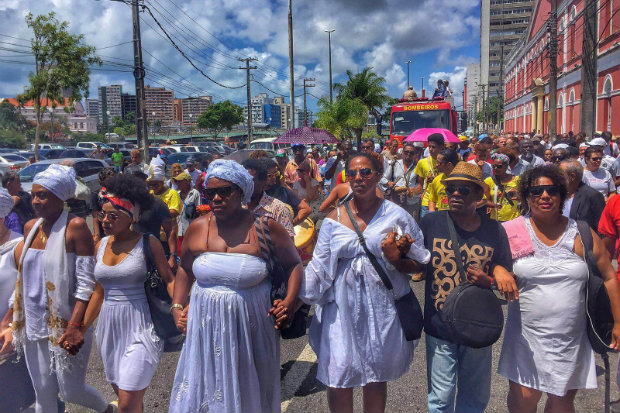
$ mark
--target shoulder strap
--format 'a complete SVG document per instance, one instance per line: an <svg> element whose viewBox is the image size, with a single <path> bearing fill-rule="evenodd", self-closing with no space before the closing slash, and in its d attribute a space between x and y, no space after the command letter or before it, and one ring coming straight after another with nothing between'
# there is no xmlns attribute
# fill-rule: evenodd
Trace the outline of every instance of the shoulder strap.
<svg viewBox="0 0 620 413"><path fill-rule="evenodd" d="M154 258L150 245L150 233L144 233L142 239L143 237L143 251L145 256L147 267L147 271L150 272L154 269L155 265Z"/></svg>
<svg viewBox="0 0 620 413"><path fill-rule="evenodd" d="M393 290L393 286L389 278L375 256L370 251L367 246L366 241L360 229L352 212L348 201L344 205L351 222L358 237L359 242L372 264L377 273L388 290Z"/></svg>
<svg viewBox="0 0 620 413"><path fill-rule="evenodd" d="M600 272L593 256L593 239L591 231L589 224L585 221L581 220L576 221L579 234L583 245L584 253L584 259L589 268L590 272L595 276L602 278L602 274Z"/></svg>
<svg viewBox="0 0 620 413"><path fill-rule="evenodd" d="M448 211L447 216L447 223L451 241L452 247L453 252L455 256L455 260L459 273L463 282L466 280L465 271L462 258L460 251L460 245L453 220Z"/></svg>
<svg viewBox="0 0 620 413"><path fill-rule="evenodd" d="M269 233L268 227L266 233L264 228L267 224L267 219L263 220L260 216L256 216L254 222L254 226L259 245L261 252L262 257L265 262L267 266L268 272L271 273L273 268L270 252L271 249L269 245L271 241L266 234Z"/></svg>

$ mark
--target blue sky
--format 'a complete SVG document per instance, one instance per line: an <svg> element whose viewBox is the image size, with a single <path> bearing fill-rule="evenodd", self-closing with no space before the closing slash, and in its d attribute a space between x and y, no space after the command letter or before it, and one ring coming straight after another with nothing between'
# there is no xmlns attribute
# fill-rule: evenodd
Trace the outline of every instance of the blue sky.
<svg viewBox="0 0 620 413"><path fill-rule="evenodd" d="M406 60L411 59L411 82L418 93L423 75L425 87L440 78L449 79L459 106L466 64L479 60L479 0L293 0L296 95L302 94L301 84L304 77L317 78L308 100L311 109L315 109L316 97L327 96L329 92L327 27L336 30L332 35L332 57L334 82L346 81L346 70L358 71L370 65L385 79L390 95L399 98L406 87ZM234 86L245 84L245 72L238 69L237 57L257 57L259 70L253 71L255 79L273 91L288 96L287 0L147 0L146 4L163 27L178 43L180 48L211 78L225 85ZM30 35L23 18L30 11L35 14L56 11L58 19L70 21L72 32L85 34L85 42L95 46L106 63L101 69L91 73L90 97L96 97L98 85L121 84L124 91L133 92L133 81L128 65L133 61L131 41L131 10L129 5L108 0L3 0L0 4L0 51L0 97L12 97L21 92L26 82L32 59L26 53ZM200 74L171 46L149 13L142 13L142 34L148 84L174 89L177 97L211 94L215 100L229 99L242 105L245 101L245 89L221 88ZM252 95L263 92L275 94L252 82ZM296 104L303 103L298 96Z"/></svg>

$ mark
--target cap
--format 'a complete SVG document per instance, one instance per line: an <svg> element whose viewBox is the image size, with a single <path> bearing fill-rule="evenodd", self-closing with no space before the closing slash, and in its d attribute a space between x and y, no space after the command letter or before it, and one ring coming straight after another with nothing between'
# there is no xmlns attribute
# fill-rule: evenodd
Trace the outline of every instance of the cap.
<svg viewBox="0 0 620 413"><path fill-rule="evenodd" d="M176 181L190 180L191 181L192 179L191 174L190 176L187 172L183 172L178 175L171 178L174 179Z"/></svg>
<svg viewBox="0 0 620 413"><path fill-rule="evenodd" d="M469 140L470 139L466 136L464 135L460 135L462 136L459 136L459 140L462 142L468 142Z"/></svg>
<svg viewBox="0 0 620 413"><path fill-rule="evenodd" d="M285 149L278 149L275 156L278 157L285 157L286 155L285 151L283 150Z"/></svg>
<svg viewBox="0 0 620 413"><path fill-rule="evenodd" d="M603 138L599 137L593 139L588 143L593 146L606 146L607 144L607 143Z"/></svg>
<svg viewBox="0 0 620 413"><path fill-rule="evenodd" d="M443 183L454 181L466 181L471 182L479 186L483 189L485 188L484 184L482 180L482 170L476 165L466 162L462 161L457 163L453 170L448 177L442 180Z"/></svg>
<svg viewBox="0 0 620 413"><path fill-rule="evenodd" d="M490 135L486 134L482 134L478 136L478 139L481 140L484 138L488 137Z"/></svg>

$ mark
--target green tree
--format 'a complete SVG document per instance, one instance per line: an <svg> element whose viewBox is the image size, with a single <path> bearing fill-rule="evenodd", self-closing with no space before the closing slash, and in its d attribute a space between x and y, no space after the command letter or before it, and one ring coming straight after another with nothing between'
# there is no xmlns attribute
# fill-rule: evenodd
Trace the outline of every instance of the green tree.
<svg viewBox="0 0 620 413"><path fill-rule="evenodd" d="M16 107L8 101L6 100L0 103L0 127L19 131L23 133L30 127L29 123Z"/></svg>
<svg viewBox="0 0 620 413"><path fill-rule="evenodd" d="M386 80L373 72L371 67L366 67L360 72L355 74L349 70L346 72L348 79L346 84L336 83L333 89L338 93L339 97L343 97L354 100L359 99L365 106L368 112L377 117L381 114L381 110L392 102L392 98L387 95L387 90L384 85ZM361 148L361 131L357 136L357 147Z"/></svg>
<svg viewBox="0 0 620 413"><path fill-rule="evenodd" d="M197 126L202 129L211 129L215 131L214 138L224 129L230 131L233 126L243 122L243 108L235 104L228 100L221 102L219 102L211 106L203 113L198 117Z"/></svg>
<svg viewBox="0 0 620 413"><path fill-rule="evenodd" d="M497 96L493 96L486 102L486 113L484 108L476 113L476 118L477 122L481 123L490 124L497 124L497 118L498 110L501 110L500 104L500 100ZM503 122L503 113L500 113L501 119Z"/></svg>
<svg viewBox="0 0 620 413"><path fill-rule="evenodd" d="M95 48L83 43L84 35L73 35L68 32L69 23L65 21L59 21L53 12L46 15L41 15L34 17L31 12L25 18L27 26L32 30L34 36L31 40L31 48L35 61L35 70L29 74L29 85L25 88L24 93L18 96L18 100L22 102L33 100L36 113L35 150L35 156L38 160L38 153L40 125L47 106L55 107L60 103L64 104L63 90L70 90L69 103L71 108L76 101L81 101L83 96L88 98L88 92L90 71L89 66L96 64L101 65L101 60L95 56Z"/></svg>
<svg viewBox="0 0 620 413"><path fill-rule="evenodd" d="M329 103L329 99L325 98L320 99L318 103L319 110L317 114L317 119L315 122L316 127L326 130L341 139L350 139L354 136L359 140L361 140L363 129L367 122L368 118L368 112L367 108L360 99L351 99L340 95L333 103Z"/></svg>
<svg viewBox="0 0 620 413"><path fill-rule="evenodd" d="M20 149L25 147L26 143L25 136L24 134L14 129L8 129L0 128L0 146L5 147L16 148Z"/></svg>

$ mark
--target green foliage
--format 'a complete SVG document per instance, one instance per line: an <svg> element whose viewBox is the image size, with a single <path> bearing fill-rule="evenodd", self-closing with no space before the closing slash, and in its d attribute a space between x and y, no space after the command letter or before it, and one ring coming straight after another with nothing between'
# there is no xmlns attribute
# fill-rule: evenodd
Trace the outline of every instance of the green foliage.
<svg viewBox="0 0 620 413"><path fill-rule="evenodd" d="M487 107L485 112L484 108L480 108L482 110L476 113L476 119L478 123L483 123L496 124L497 120L498 109L501 110L499 97L493 95L486 103ZM500 115L503 122L503 110Z"/></svg>
<svg viewBox="0 0 620 413"><path fill-rule="evenodd" d="M24 134L14 129L10 129L0 128L0 147L18 148L19 149L26 147L26 142Z"/></svg>
<svg viewBox="0 0 620 413"><path fill-rule="evenodd" d="M352 99L342 96L338 96L334 102L330 104L329 99L325 98L318 101L319 110L317 114L316 127L326 130L341 139L350 139L354 136L361 137L363 129L367 122L368 118L368 109L360 99Z"/></svg>
<svg viewBox="0 0 620 413"><path fill-rule="evenodd" d="M230 131L233 126L243 122L244 121L243 112L243 108L235 104L228 100L219 102L211 106L204 112L198 118L197 124L199 128L206 129L212 129L215 131L214 138L224 129Z"/></svg>
<svg viewBox="0 0 620 413"><path fill-rule="evenodd" d="M33 31L33 37L31 41L31 50L34 56L35 64L35 70L29 74L29 85L25 88L24 93L18 96L18 100L22 102L34 100L35 108L37 115L37 130L35 134L35 153L38 154L39 128L44 111L49 103L53 108L59 103L64 103L63 90L70 91L69 101L71 106L77 101L88 96L88 92L90 71L89 66L96 64L101 65L101 60L95 56L95 48L83 43L84 35L73 35L68 32L69 23L65 21L59 21L53 12L46 15L41 15L34 17L31 12L25 18L27 26Z"/></svg>
<svg viewBox="0 0 620 413"><path fill-rule="evenodd" d="M107 142L107 141L104 134L87 133L83 133L79 132L81 133L76 133L72 134L72 137L75 142Z"/></svg>
<svg viewBox="0 0 620 413"><path fill-rule="evenodd" d="M19 131L23 133L29 128L31 127L31 125L14 105L7 101L0 102L0 128L7 129L11 129Z"/></svg>
<svg viewBox="0 0 620 413"><path fill-rule="evenodd" d="M135 112L128 112L124 121L121 117L115 116L112 120L111 126L113 127L112 132L122 136L132 135L136 134L135 116ZM161 120L159 125L161 126Z"/></svg>

